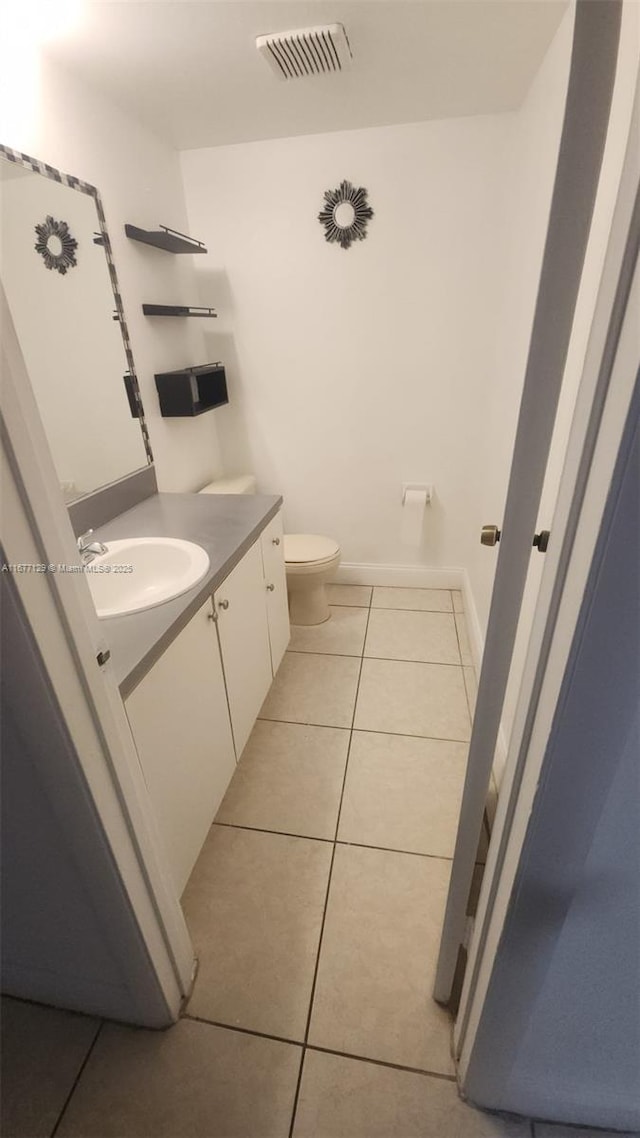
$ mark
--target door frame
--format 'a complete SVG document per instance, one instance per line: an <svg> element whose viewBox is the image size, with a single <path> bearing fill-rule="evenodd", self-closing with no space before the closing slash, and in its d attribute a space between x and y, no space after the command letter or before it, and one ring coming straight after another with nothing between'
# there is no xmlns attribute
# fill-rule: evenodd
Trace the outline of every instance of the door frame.
<svg viewBox="0 0 640 1138"><path fill-rule="evenodd" d="M449 1004L461 958L469 944L470 933L467 909L506 691L540 503L604 153L617 68L622 5L621 0L577 0L572 51L559 152L512 461L466 773L433 994L437 1002ZM561 527L555 519L552 547L561 545Z"/></svg>
<svg viewBox="0 0 640 1138"><path fill-rule="evenodd" d="M194 952L158 831L131 731L110 663L99 664L98 655L108 650L85 577L82 573L26 572L11 575L78 760L72 776L82 779L103 828L102 836L96 827L96 841L107 841L154 974L159 995L155 1007L148 1006L150 1026L167 1025L177 1019L196 975ZM0 282L0 301L2 406L0 421L2 472L2 541L9 564L78 565L77 542L59 489L57 476L5 295ZM73 819L66 819L69 841L73 842ZM128 975L129 961L120 960L123 975Z"/></svg>
<svg viewBox="0 0 640 1138"><path fill-rule="evenodd" d="M538 596L490 849L471 939L458 1017L454 1030L454 1046L463 1086L498 946L504 926L545 754L559 702L563 680L571 665L582 606L589 601L589 575L609 495L615 492L614 474L624 440L628 416L640 378L640 169L640 81L639 77L621 181L552 526L554 541L550 544Z"/></svg>

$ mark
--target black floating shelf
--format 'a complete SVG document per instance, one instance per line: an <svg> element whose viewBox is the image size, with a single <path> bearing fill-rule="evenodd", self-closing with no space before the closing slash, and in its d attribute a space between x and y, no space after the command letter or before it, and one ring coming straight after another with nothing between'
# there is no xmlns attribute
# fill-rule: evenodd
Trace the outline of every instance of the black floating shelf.
<svg viewBox="0 0 640 1138"><path fill-rule="evenodd" d="M159 398L162 417L193 417L228 403L228 397L225 370L221 362L186 368L180 370L154 375Z"/></svg>
<svg viewBox="0 0 640 1138"><path fill-rule="evenodd" d="M161 225L158 231L148 231L127 223L125 227L125 234L131 239L174 254L201 254L208 253L204 243Z"/></svg>
<svg viewBox="0 0 640 1138"><path fill-rule="evenodd" d="M183 317L217 318L217 315L213 308L190 306L162 305L153 304L142 304L143 313L148 316Z"/></svg>

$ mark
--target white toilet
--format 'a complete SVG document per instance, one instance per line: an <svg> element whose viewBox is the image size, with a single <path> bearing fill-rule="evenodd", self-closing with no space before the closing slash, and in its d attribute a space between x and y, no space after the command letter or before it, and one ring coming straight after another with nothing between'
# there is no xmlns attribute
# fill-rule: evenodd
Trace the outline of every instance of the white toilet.
<svg viewBox="0 0 640 1138"><path fill-rule="evenodd" d="M325 587L334 575L340 562L341 552L337 542L325 536L305 534L285 534L284 539L284 553L291 624L297 625L313 625L322 623L330 618L330 612Z"/></svg>
<svg viewBox="0 0 640 1138"><path fill-rule="evenodd" d="M324 536L303 534L284 534L284 554L291 623L299 625L313 625L322 623L329 619L330 613L324 585L331 580L340 562L341 552L337 542ZM255 475L247 474L228 479L218 479L204 486L199 493L228 494L253 494L257 491Z"/></svg>

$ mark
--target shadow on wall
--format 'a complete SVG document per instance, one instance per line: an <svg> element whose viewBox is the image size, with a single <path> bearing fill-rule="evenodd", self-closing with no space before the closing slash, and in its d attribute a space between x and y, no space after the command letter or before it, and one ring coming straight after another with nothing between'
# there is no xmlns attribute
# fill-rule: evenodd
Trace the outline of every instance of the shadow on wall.
<svg viewBox="0 0 640 1138"><path fill-rule="evenodd" d="M207 332L204 337L207 350L207 362L220 361L224 364L229 398L229 404L216 410L216 427L224 478L245 473L255 473L255 463L247 428L240 371L234 336L230 333Z"/></svg>
<svg viewBox="0 0 640 1138"><path fill-rule="evenodd" d="M283 493L282 479L279 472L282 455L272 452L271 440L261 433L256 394L254 390L252 415L245 399L245 391L234 329L235 306L227 272L210 270L198 271L199 303L214 307L219 317L205 329L204 340L208 362L220 360L225 366L230 404L216 411L216 428L224 476L232 476L244 473L255 473L258 478L258 490L265 493Z"/></svg>
<svg viewBox="0 0 640 1138"><path fill-rule="evenodd" d="M214 307L218 318L212 322L205 322L204 341L206 360L198 361L205 363L221 361L225 367L229 399L229 404L216 410L216 430L222 464L222 476L230 476L254 471L254 465L243 406L243 397L239 363L233 331L234 307L228 277L225 271L201 270L198 266L197 273L199 304Z"/></svg>

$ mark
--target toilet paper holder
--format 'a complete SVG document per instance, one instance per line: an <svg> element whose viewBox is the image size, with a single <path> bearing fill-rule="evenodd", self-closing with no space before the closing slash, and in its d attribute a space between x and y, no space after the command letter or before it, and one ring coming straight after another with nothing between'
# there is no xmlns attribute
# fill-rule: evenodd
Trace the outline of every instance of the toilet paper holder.
<svg viewBox="0 0 640 1138"><path fill-rule="evenodd" d="M402 505L405 506L407 493L416 491L425 492L425 500L426 504L431 503L434 490L433 484L409 482L402 484Z"/></svg>

